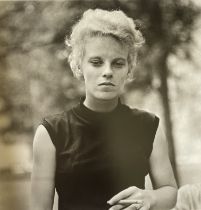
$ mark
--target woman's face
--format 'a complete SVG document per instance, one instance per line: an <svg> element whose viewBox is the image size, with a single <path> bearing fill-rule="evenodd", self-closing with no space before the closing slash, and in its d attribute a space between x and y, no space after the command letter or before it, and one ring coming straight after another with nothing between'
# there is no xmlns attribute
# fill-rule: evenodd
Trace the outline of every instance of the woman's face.
<svg viewBox="0 0 201 210"><path fill-rule="evenodd" d="M95 99L110 100L118 97L122 92L128 73L128 47L110 36L106 36L102 37L95 36L95 37L88 38L85 44L85 48L83 57L81 65L81 69L84 77L86 92L86 97L89 99Z"/></svg>

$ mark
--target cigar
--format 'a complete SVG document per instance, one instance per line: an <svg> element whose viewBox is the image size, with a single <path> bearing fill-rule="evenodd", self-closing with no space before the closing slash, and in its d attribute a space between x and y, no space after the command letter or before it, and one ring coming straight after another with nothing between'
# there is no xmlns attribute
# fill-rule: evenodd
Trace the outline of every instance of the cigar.
<svg viewBox="0 0 201 210"><path fill-rule="evenodd" d="M142 200L130 199L125 199L121 200L117 203L120 204L126 204L124 205L129 204L138 204L143 205L143 201Z"/></svg>

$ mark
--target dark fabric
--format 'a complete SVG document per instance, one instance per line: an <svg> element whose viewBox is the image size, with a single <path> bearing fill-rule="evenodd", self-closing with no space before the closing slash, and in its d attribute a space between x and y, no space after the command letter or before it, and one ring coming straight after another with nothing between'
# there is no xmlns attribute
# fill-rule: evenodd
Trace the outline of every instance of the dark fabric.
<svg viewBox="0 0 201 210"><path fill-rule="evenodd" d="M158 117L150 113L137 109L131 109L127 106L120 103L120 100L118 106L112 111L108 113L100 113L94 112L85 107L82 102L77 106L70 110L56 115L49 116L43 119L42 123L46 128L56 148L57 156L57 164L55 181L59 199L59 210L106 210L110 208L106 203L112 196L130 186L135 186L144 189L145 177L149 171L149 164L148 162L159 121Z"/></svg>

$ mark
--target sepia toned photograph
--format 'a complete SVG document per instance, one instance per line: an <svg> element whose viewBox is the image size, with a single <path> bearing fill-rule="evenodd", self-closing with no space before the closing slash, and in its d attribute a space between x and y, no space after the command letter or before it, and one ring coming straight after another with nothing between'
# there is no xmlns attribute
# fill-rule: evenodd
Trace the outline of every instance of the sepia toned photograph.
<svg viewBox="0 0 201 210"><path fill-rule="evenodd" d="M201 50L201 2L197 0L102 0L0 1L0 210L201 210Z"/></svg>

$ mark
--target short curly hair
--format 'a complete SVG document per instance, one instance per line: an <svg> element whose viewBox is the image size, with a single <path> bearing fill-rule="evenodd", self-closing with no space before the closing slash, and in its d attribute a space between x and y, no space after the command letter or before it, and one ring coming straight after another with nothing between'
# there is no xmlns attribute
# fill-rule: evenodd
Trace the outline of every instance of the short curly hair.
<svg viewBox="0 0 201 210"><path fill-rule="evenodd" d="M137 27L134 21L130 18L123 12L119 10L114 10L110 11L99 9L89 9L84 12L82 17L72 28L72 32L70 38L66 37L65 42L67 48L69 52L68 60L72 71L75 77L80 78L82 77L82 73L80 67L84 52L84 48L85 42L88 38L96 36L105 36L109 35L114 37L118 40L128 45L129 49L128 62L130 75L133 76L133 71L136 64L137 55L140 47L144 44L144 39L141 33Z"/></svg>

